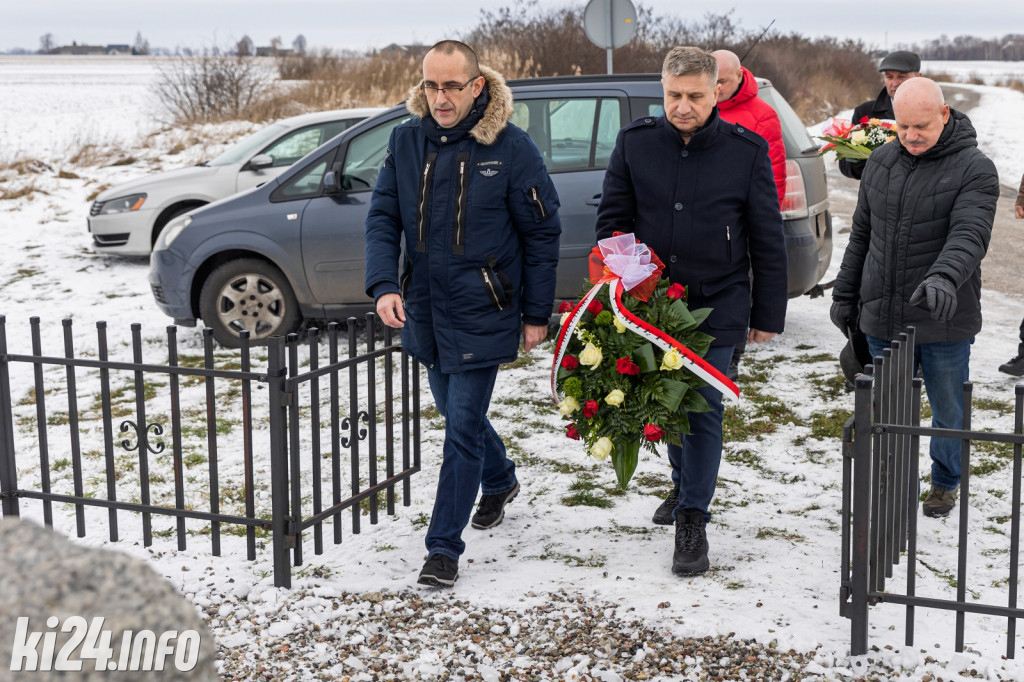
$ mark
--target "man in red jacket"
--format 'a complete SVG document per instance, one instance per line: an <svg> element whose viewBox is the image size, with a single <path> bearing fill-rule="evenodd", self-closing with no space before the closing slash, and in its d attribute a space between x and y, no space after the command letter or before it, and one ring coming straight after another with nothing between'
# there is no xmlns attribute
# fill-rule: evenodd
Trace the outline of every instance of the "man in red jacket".
<svg viewBox="0 0 1024 682"><path fill-rule="evenodd" d="M719 92L717 99L720 118L724 120L745 127L765 139L769 145L769 154L780 207L784 200L786 188L786 155L779 116L772 107L759 97L759 87L753 74L741 64L736 54L727 50L718 50L711 53L717 60ZM745 343L738 343L735 348L727 373L730 379L734 381L738 378L738 366L745 350Z"/></svg>
<svg viewBox="0 0 1024 682"><path fill-rule="evenodd" d="M719 114L722 119L742 126L758 134L769 143L769 155L781 207L785 195L786 181L786 155L779 118L775 110L758 95L759 89L756 79L750 71L742 66L736 54L726 49L712 52L718 64L718 83L721 87L718 97Z"/></svg>

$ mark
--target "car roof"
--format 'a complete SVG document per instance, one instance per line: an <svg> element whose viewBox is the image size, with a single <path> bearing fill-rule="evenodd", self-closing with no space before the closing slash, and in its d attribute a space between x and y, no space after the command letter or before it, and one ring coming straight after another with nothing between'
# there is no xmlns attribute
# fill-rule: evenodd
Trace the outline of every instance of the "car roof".
<svg viewBox="0 0 1024 682"><path fill-rule="evenodd" d="M363 119L387 110L387 107L368 107L322 111L303 114L279 120L277 123L289 127L298 127L328 121L354 118Z"/></svg>

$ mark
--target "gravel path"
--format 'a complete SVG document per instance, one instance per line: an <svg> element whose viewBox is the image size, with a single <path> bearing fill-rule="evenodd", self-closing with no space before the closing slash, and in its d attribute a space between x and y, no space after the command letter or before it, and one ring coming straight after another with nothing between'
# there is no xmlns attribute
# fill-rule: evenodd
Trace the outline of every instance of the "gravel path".
<svg viewBox="0 0 1024 682"><path fill-rule="evenodd" d="M682 639L671 632L680 619L670 618L657 629L617 604L597 602L563 591L546 595L547 604L518 610L485 608L439 592L374 592L358 594L295 590L286 599L267 608L261 597L253 605L244 599L235 604L209 604L204 611L219 640L223 678L234 680L482 680L486 682L549 680L617 682L623 680L897 680L900 672L865 655L853 663L857 670L835 666L836 661L812 652L780 651L771 643L736 638L732 635ZM323 616L298 625L283 637L266 623L288 623L288 610L296 603Z"/></svg>

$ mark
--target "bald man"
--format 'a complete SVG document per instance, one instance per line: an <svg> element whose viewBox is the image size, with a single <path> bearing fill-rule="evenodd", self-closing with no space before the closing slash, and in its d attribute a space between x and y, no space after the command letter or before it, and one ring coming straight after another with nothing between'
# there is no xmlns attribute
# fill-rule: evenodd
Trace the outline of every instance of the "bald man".
<svg viewBox="0 0 1024 682"><path fill-rule="evenodd" d="M939 86L928 78L916 77L903 82L893 100L898 143L878 147L865 163L851 234L834 288L831 320L842 330L855 325L866 334L871 356L876 357L909 325L915 326L915 362L921 369L936 428L962 428L962 384L969 379L970 348L982 322L980 306L980 264L989 242L1000 187L995 166L978 148L975 130L967 116L946 106ZM926 517L945 517L955 505L960 481L960 440L931 438L931 488L922 506Z"/></svg>
<svg viewBox="0 0 1024 682"><path fill-rule="evenodd" d="M756 80L750 71L741 65L739 57L733 52L726 50L717 50L712 52L718 64L718 83L721 87L717 98L720 117L725 121L739 125L753 131L768 142L774 180L777 188L780 208L785 197L786 185L786 155L779 117L773 108L759 96L759 88Z"/></svg>

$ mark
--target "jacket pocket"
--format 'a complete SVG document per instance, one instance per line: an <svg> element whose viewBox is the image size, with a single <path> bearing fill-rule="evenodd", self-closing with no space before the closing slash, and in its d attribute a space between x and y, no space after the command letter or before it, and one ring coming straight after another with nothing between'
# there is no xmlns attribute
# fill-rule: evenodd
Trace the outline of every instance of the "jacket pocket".
<svg viewBox="0 0 1024 682"><path fill-rule="evenodd" d="M496 257L492 254L487 257L487 266L477 268L477 273L484 286L485 291L493 307L498 311L503 310L510 302L512 298L512 284L508 277L497 268Z"/></svg>
<svg viewBox="0 0 1024 682"><path fill-rule="evenodd" d="M526 189L528 201L532 207L538 220L542 220L548 217L550 210L545 204L541 196L539 188L535 185Z"/></svg>
<svg viewBox="0 0 1024 682"><path fill-rule="evenodd" d="M410 261L406 259L400 279L399 284L401 296L404 302L407 298L408 289L412 274L412 266Z"/></svg>

